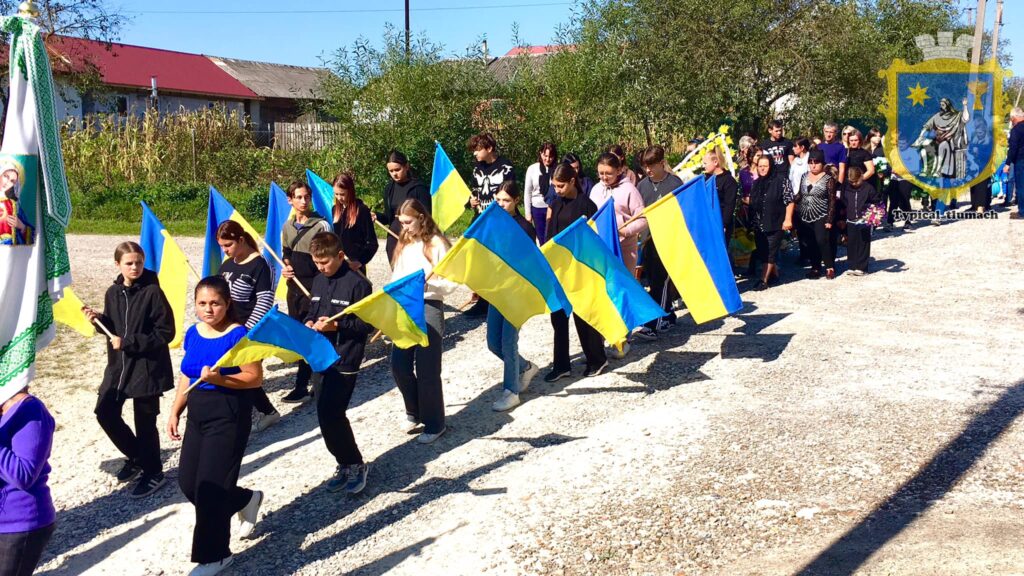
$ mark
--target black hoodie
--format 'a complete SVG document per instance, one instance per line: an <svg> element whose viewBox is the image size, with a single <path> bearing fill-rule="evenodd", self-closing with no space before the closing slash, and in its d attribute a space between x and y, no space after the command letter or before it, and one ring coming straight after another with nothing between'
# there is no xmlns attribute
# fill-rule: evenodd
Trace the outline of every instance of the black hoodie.
<svg viewBox="0 0 1024 576"><path fill-rule="evenodd" d="M108 363L99 392L104 393L113 388L126 397L133 398L158 396L174 387L174 376L167 344L175 337L176 329L171 308L159 285L156 273L144 269L142 276L130 286L125 286L123 276L119 275L105 294L104 311L99 320L117 336L122 338L122 350L115 350L107 343Z"/></svg>
<svg viewBox="0 0 1024 576"><path fill-rule="evenodd" d="M371 294L372 288L368 280L350 269L343 261L338 270L330 277L320 274L313 281L310 291L312 295L310 309L305 319L306 322L314 322L321 317L332 317L340 312ZM340 357L335 366L340 372L357 372L362 362L367 336L374 328L353 314L345 314L338 319L338 330L333 332L323 332L324 336L331 341Z"/></svg>

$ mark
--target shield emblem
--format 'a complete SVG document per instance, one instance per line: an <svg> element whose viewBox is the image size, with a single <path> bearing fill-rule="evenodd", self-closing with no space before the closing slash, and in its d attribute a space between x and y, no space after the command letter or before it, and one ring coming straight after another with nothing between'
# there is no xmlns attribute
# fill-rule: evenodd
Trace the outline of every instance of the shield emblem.
<svg viewBox="0 0 1024 576"><path fill-rule="evenodd" d="M956 59L932 59L912 66L896 59L890 68L878 74L888 80L887 105L879 109L885 114L890 129L886 137L885 152L894 173L918 186L936 198L948 200L976 183L989 179L996 168L997 152L1005 149L1006 137L1003 124L1003 72L994 61L989 61L973 70L969 62Z"/></svg>

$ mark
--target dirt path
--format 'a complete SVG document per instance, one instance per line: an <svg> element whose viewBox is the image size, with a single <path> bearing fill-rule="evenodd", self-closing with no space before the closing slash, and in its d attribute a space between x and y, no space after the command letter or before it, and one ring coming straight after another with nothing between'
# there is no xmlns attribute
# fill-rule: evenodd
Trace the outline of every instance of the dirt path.
<svg viewBox="0 0 1024 576"><path fill-rule="evenodd" d="M744 292L745 310L738 316L695 328L689 320L655 343L640 344L608 374L550 385L536 379L522 406L505 415L489 408L498 393L501 366L486 350L483 324L449 313L443 374L450 432L434 445L420 446L397 428L403 410L381 345L371 346L350 413L361 450L373 465L367 490L357 498L338 497L321 489L335 469L319 436L313 407L280 404L295 370L269 364L267 386L276 405L287 413L281 424L252 438L243 466L243 484L267 492L256 540L231 543L237 557L232 574L912 574L1024 574L1024 494L1021 489L1024 394L1024 361L1018 349L1024 333L1024 278L1019 259L1024 227L1005 218L997 221L965 221L879 238L873 246L874 274L803 282L789 266L787 283L763 293ZM40 572L47 574L178 574L187 572L193 513L174 484L142 502L130 500L110 475L120 460L91 416L104 359L102 341L65 333L43 355L36 390L58 420L51 482L61 522ZM76 292L95 305L114 274L109 258L118 237L71 238ZM542 366L550 362L550 324L536 317L522 331L521 352ZM175 477L178 446L164 440L166 470ZM199 239L185 239L184 246L199 264ZM372 262L370 275L380 284L385 263Z"/></svg>

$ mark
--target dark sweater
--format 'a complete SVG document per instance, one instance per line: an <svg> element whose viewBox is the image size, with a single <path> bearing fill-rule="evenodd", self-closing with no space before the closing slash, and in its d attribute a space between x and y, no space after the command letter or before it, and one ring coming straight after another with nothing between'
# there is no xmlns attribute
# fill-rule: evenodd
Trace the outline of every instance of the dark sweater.
<svg viewBox="0 0 1024 576"><path fill-rule="evenodd" d="M847 221L856 221L861 216L868 204L877 204L881 202L882 197L870 183L864 181L858 189L848 182L843 185L841 197L846 207Z"/></svg>
<svg viewBox="0 0 1024 576"><path fill-rule="evenodd" d="M1020 121L1010 129L1007 158L1007 165L1011 166L1017 163L1024 162L1024 121Z"/></svg>
<svg viewBox="0 0 1024 576"><path fill-rule="evenodd" d="M550 239L564 230L581 217L591 218L597 211L597 207L589 197L581 194L572 199L557 196L551 207L551 219L548 225L547 234Z"/></svg>
<svg viewBox="0 0 1024 576"><path fill-rule="evenodd" d="M144 269L142 276L130 286L125 286L123 276L119 275L105 294L103 314L98 319L115 335L122 338L122 350L114 350L108 339L107 346L108 361L100 389L101 394L112 388L130 398L158 396L174 387L173 374L168 345L174 338L177 329L170 306L160 287L156 273Z"/></svg>
<svg viewBox="0 0 1024 576"><path fill-rule="evenodd" d="M310 291L312 295L310 309L304 321L315 322L322 317L332 317L371 294L372 289L368 280L351 270L343 261L336 273L329 277L320 274L313 281ZM345 314L337 320L339 330L332 332L323 332L324 336L331 341L341 358L334 366L341 372L357 372L362 362L367 338L373 327L352 314Z"/></svg>
<svg viewBox="0 0 1024 576"><path fill-rule="evenodd" d="M512 215L514 219L524 231L530 237L531 241L536 242L536 232L535 227L520 214L518 210Z"/></svg>
<svg viewBox="0 0 1024 576"><path fill-rule="evenodd" d="M343 213L341 217L342 221L333 222L334 233L341 239L343 250L348 258L365 266L373 257L378 249L378 243L369 209L360 200L356 200L358 208L356 219L352 226L348 226Z"/></svg>
<svg viewBox="0 0 1024 576"><path fill-rule="evenodd" d="M732 228L738 193L738 184L736 180L730 173L726 171L716 176L716 186L721 212L721 216L723 228Z"/></svg>
<svg viewBox="0 0 1024 576"><path fill-rule="evenodd" d="M755 182L750 196L751 216L756 225L765 233L770 233L782 230L788 204L793 203L793 193L788 175L784 171L776 170L768 175L760 178Z"/></svg>
<svg viewBox="0 0 1024 576"><path fill-rule="evenodd" d="M429 214L432 209L431 198L427 187L420 181L411 176L405 183L398 183L393 180L388 183L383 194L383 211L377 214L377 220L387 226L397 236L401 231L401 225L398 219L398 212L402 204L409 199L416 199L423 204ZM390 262L397 243L395 237L389 234L386 243L386 251Z"/></svg>

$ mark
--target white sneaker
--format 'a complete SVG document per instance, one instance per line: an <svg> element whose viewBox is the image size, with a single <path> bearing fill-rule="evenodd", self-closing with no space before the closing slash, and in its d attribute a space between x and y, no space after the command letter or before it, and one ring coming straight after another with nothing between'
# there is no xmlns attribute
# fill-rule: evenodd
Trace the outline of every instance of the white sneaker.
<svg viewBox="0 0 1024 576"><path fill-rule="evenodd" d="M437 433L421 433L416 439L418 443L423 444L429 444L435 441L440 437L446 432L446 427Z"/></svg>
<svg viewBox="0 0 1024 576"><path fill-rule="evenodd" d="M528 362L526 368L520 376L520 394L526 392L530 384L539 371L539 367L532 362Z"/></svg>
<svg viewBox="0 0 1024 576"><path fill-rule="evenodd" d="M267 414L257 413L257 420L255 425L255 429L257 432L261 432L272 426L280 421L281 417L280 413L275 410L274 412Z"/></svg>
<svg viewBox="0 0 1024 576"><path fill-rule="evenodd" d="M248 504L242 510L238 512L238 517L240 521L239 534L239 538L244 539L248 539L254 531L258 516L259 509L262 503L263 498L263 494L260 490L255 490Z"/></svg>
<svg viewBox="0 0 1024 576"><path fill-rule="evenodd" d="M197 565L189 574L189 576L212 576L219 573L233 563L233 556L229 556L217 562L201 564Z"/></svg>
<svg viewBox="0 0 1024 576"><path fill-rule="evenodd" d="M502 396L492 404L492 409L497 412L503 412L511 409L519 405L520 403L519 395L512 392L504 388L503 391Z"/></svg>

